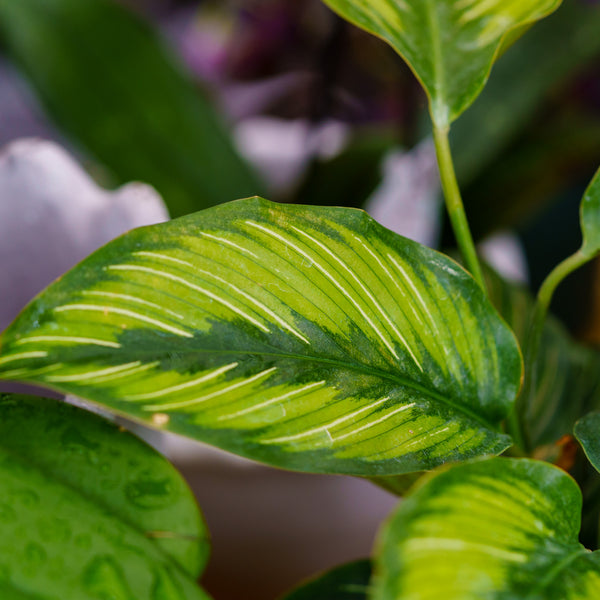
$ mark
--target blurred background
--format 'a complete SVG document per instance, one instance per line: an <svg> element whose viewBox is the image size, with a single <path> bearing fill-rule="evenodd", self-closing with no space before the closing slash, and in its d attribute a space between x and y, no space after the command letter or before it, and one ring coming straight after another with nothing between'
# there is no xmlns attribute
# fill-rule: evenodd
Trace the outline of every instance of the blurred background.
<svg viewBox="0 0 600 600"><path fill-rule="evenodd" d="M0 330L5 327L26 300L95 248L130 227L184 215L226 201L257 194L280 202L365 207L386 226L428 245L451 250L455 244L442 210L425 97L409 69L388 46L337 18L319 0L0 0L0 146L7 147L0 157ZM600 11L598 1L566 0L555 14L535 26L497 62L485 92L452 128L451 137L457 170L474 235L498 269L536 289L551 268L580 245L578 202L600 161ZM217 600L270 600L301 579L342 562L368 555L378 526L397 499L364 480L287 473L249 463L189 442L154 439L185 473L196 494L213 535L213 557L203 582ZM22 186L2 184L2 170L27 161L39 146L6 146L22 137L56 141L70 154L46 169L50 175L79 163L99 188L113 190L131 181L145 182L151 201L139 203L128 194L89 202L112 216L101 235L82 198L89 192L65 192L62 210L47 190L64 190L50 183ZM558 291L553 309L577 339L593 345L600 341L600 270L596 261L574 275ZM22 248L35 249L26 260L39 266L28 281L16 266ZM66 224L75 209L86 212L76 224ZM27 202L28 218L20 218Z"/></svg>

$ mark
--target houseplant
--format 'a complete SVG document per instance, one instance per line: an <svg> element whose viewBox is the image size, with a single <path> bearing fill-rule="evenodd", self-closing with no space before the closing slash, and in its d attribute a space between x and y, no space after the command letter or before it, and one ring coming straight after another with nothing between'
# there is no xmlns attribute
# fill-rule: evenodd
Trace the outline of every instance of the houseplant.
<svg viewBox="0 0 600 600"><path fill-rule="evenodd" d="M477 258L456 182L448 140L449 127L480 93L495 57L532 24L559 6L556 0L519 2L327 1L341 15L388 41L408 62L428 93L436 148L447 207L467 271L448 257L393 234L356 209L277 205L257 198L226 204L164 224L132 231L99 250L37 297L1 336L0 378L37 383L80 396L155 427L175 431L275 466L313 472L331 472L368 477L399 492L426 470L383 531L374 558L374 576L365 562L345 567L294 593L291 597L367 597L378 598L594 598L600 588L598 556L578 543L581 492L568 474L549 463L565 459L553 444L580 416L575 432L594 466L599 466L596 421L597 392L593 383L570 398L565 382L557 400L544 384L553 366L546 349L560 349L566 382L576 373L597 372L596 355L572 347L560 328L546 318L554 290L561 280L600 251L600 178L596 176L582 198L583 247L549 274L534 303L484 269ZM174 524L172 514L151 515L178 487L177 478L163 463L155 467L148 456L131 461L143 471L136 486L125 485L121 493L102 493L120 483L96 478L98 470L117 475L109 460L118 456L109 438L123 435L68 407L41 406L32 399L5 397L2 478L11 501L2 506L11 539L20 539L23 556L3 549L0 588L7 598L205 598L193 582L205 557L202 525L187 500ZM74 545L82 554L60 563L61 551ZM492 305L493 299L524 344L522 354L515 334ZM125 455L143 452L127 436ZM34 434L46 440L39 448L27 437Z"/></svg>

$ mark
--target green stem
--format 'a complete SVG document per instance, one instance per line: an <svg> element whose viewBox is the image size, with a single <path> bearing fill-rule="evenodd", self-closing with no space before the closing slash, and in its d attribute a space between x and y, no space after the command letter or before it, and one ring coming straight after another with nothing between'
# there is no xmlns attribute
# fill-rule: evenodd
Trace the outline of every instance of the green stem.
<svg viewBox="0 0 600 600"><path fill-rule="evenodd" d="M537 300L538 306L542 313L542 323L547 313L555 290L562 280L589 261L590 257L586 256L580 250L575 253L557 265L553 270L546 278L541 287L538 293Z"/></svg>
<svg viewBox="0 0 600 600"><path fill-rule="evenodd" d="M455 236L466 266L482 289L486 289L480 264L477 255L474 242L467 221L461 196L456 177L450 149L448 134L448 128L440 129L434 125L433 132L439 170L446 205Z"/></svg>
<svg viewBox="0 0 600 600"><path fill-rule="evenodd" d="M525 376L523 387L516 402L515 407L509 418L509 426L516 443L527 452L531 449L527 431L525 430L526 416L530 396L535 385L535 365L542 337L544 324L547 316L554 292L563 279L590 260L590 257L585 256L581 251L578 251L557 265L544 281L538 293L536 305L529 327L528 335L524 344L524 354Z"/></svg>

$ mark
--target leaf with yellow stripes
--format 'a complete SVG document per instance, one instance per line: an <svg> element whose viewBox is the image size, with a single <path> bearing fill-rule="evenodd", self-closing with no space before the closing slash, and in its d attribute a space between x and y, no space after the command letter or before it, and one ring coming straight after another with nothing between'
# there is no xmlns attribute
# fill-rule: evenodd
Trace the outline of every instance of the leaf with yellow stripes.
<svg viewBox="0 0 600 600"><path fill-rule="evenodd" d="M546 463L524 459L495 458L461 465L432 476L404 500L383 531L375 564L375 579L372 600L424 599L466 600L594 600L600 596L600 552L589 552L578 541L582 502L581 492L572 478L563 471Z"/></svg>
<svg viewBox="0 0 600 600"><path fill-rule="evenodd" d="M560 5L561 0L324 0L325 3L347 20L388 42L406 61L420 81L429 97L432 117L437 127L443 129L458 117L476 98L484 86L497 53L531 24L552 12Z"/></svg>
<svg viewBox="0 0 600 600"><path fill-rule="evenodd" d="M500 452L510 445L510 438L500 432L500 424L510 409L520 386L522 367L517 341L469 274L449 258L388 231L358 209L280 205L260 199L247 199L223 205L168 223L135 230L99 250L40 295L1 336L0 378L33 382L86 398L132 417L270 464L297 470L372 475L388 475L432 468L444 462Z"/></svg>

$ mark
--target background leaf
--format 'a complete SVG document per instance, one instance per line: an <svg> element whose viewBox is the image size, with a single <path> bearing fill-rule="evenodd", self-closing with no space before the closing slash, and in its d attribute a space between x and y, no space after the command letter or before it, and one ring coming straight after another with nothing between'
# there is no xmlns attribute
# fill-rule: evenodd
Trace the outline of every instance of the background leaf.
<svg viewBox="0 0 600 600"><path fill-rule="evenodd" d="M98 416L54 400L14 395L0 395L0 485L2 492L0 504L0 593L2 598L28 598L76 600L106 598L125 600L183 600L208 598L193 582L205 564L208 552L207 533L192 495L182 478L164 458L137 438Z"/></svg>
<svg viewBox="0 0 600 600"><path fill-rule="evenodd" d="M563 326L551 314L545 323L539 352L534 366L535 372L530 397L524 400L527 407L525 414L526 426L531 447L553 443L563 436L571 434L574 423L580 415L600 405L600 356L598 352L575 342ZM526 339L534 309L534 301L528 290L517 284L507 282L491 269L485 268L486 281L491 301L512 328L522 345Z"/></svg>
<svg viewBox="0 0 600 600"><path fill-rule="evenodd" d="M595 599L600 592L600 554L588 552L578 541L581 509L581 494L575 482L560 469L539 461L498 458L458 466L433 476L403 501L383 532L376 568L374 600L389 600L408 597L415 600L437 597L450 600L511 599L544 600Z"/></svg>
<svg viewBox="0 0 600 600"><path fill-rule="evenodd" d="M255 198L226 204L173 222L134 231L102 248L41 295L3 335L0 377L36 382L96 401L126 414L267 463L300 470L368 475L385 475L427 469L449 460L502 452L511 441L497 430L520 386L521 360L516 341L471 277L449 258L386 230L360 210L279 205Z"/></svg>
<svg viewBox="0 0 600 600"><path fill-rule="evenodd" d="M405 59L424 87L430 99L432 118L438 128L443 129L456 119L477 97L484 85L495 57L506 35L549 14L560 5L560 0L525 0L513 1L493 0L489 2L437 0L373 0L369 2L362 0L323 0L345 19L385 40Z"/></svg>
<svg viewBox="0 0 600 600"><path fill-rule="evenodd" d="M574 432L575 436L582 446L586 455L594 467L600 472L600 412L592 412L580 419L575 425Z"/></svg>
<svg viewBox="0 0 600 600"><path fill-rule="evenodd" d="M310 581L284 596L281 600L367 600L367 596L371 574L371 564L369 560L362 560L340 566Z"/></svg>
<svg viewBox="0 0 600 600"><path fill-rule="evenodd" d="M164 198L172 216L178 216L235 198L260 193L262 187L255 175L235 151L220 116L179 69L149 26L112 0L0 0L0 37L7 52L28 75L51 114L65 131L84 146L116 175L119 182L139 180L152 184Z"/></svg>
<svg viewBox="0 0 600 600"><path fill-rule="evenodd" d="M598 170L585 192L581 204L581 224L583 235L583 243L581 249L582 254L590 258L594 256L600 252L600 170Z"/></svg>

